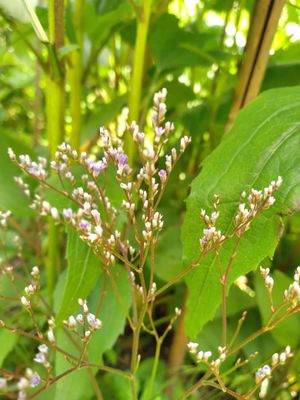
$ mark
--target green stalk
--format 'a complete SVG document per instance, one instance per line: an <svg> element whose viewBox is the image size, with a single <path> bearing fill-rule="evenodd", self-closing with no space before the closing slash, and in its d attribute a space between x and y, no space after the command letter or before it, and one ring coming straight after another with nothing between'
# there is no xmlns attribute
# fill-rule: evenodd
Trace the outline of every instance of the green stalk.
<svg viewBox="0 0 300 400"><path fill-rule="evenodd" d="M78 151L80 146L81 118L81 108L80 106L82 94L81 86L82 87L81 81L82 75L82 57L83 35L83 14L85 0L75 0L74 4L73 17L74 29L76 33L76 37L79 48L70 54L71 64L68 71L68 75L70 87L70 110L72 121L72 128L70 140L70 143L73 148Z"/></svg>
<svg viewBox="0 0 300 400"><path fill-rule="evenodd" d="M159 362L161 347L161 345L162 343L160 338L157 342L156 347L155 355L153 363L152 369L149 386L147 392L146 399L150 399L149 400L152 398L152 394L155 381Z"/></svg>
<svg viewBox="0 0 300 400"><path fill-rule="evenodd" d="M63 141L64 135L65 103L64 78L64 66L62 61L58 65L58 69L54 68L49 57L48 73L46 81L46 111L48 147L50 158L54 158L57 146ZM46 274L47 290L50 298L53 291L60 268L59 239L59 234L58 229L55 225L53 220L49 220L48 233L49 237L48 246L48 255L46 265ZM64 0L49 0L48 7L49 37L51 44L55 51L64 44Z"/></svg>
<svg viewBox="0 0 300 400"><path fill-rule="evenodd" d="M137 29L134 53L133 68L131 89L129 95L129 117L130 121L139 121L142 86L145 61L146 46L151 12L152 0L144 0L143 5L137 18ZM133 141L130 135L127 135L125 139L125 148L129 158L132 163L134 155L134 150Z"/></svg>

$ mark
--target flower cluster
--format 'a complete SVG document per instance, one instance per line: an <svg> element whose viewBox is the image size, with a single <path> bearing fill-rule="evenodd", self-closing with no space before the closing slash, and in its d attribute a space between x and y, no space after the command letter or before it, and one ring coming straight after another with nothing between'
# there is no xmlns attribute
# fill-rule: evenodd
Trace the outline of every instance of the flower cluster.
<svg viewBox="0 0 300 400"><path fill-rule="evenodd" d="M259 368L257 372L256 371L255 379L256 383L262 382L263 380L267 378L267 379L271 378L271 367L268 365L264 365L263 367Z"/></svg>
<svg viewBox="0 0 300 400"><path fill-rule="evenodd" d="M278 177L277 181L272 181L270 185L261 190L251 189L247 199L247 205L245 202L247 195L246 190L242 193L239 204L237 213L234 218L234 233L239 237L241 237L245 231L249 229L251 223L258 213L269 208L276 201L272 194L282 185L282 178ZM202 219L206 226L203 231L203 235L199 241L200 249L203 253L221 245L227 238L221 231L216 228L216 223L219 217L219 196L214 194L213 211L210 216L204 209L201 210L200 217ZM272 278L268 278L269 284Z"/></svg>
<svg viewBox="0 0 300 400"><path fill-rule="evenodd" d="M271 292L273 288L274 284L274 279L269 275L270 273L270 268L263 268L261 265L260 270L261 274L264 280L266 288Z"/></svg>
<svg viewBox="0 0 300 400"><path fill-rule="evenodd" d="M26 308L30 308L31 306L31 298L34 294L38 292L40 287L40 275L39 268L35 265L32 269L31 274L32 280L30 284L24 288L24 289L26 296L21 296L21 301L22 305Z"/></svg>
<svg viewBox="0 0 300 400"><path fill-rule="evenodd" d="M260 368L258 370L255 375L255 380L256 384L262 384L262 389L260 393L260 398L261 398L265 397L267 385L267 381L271 379L273 370L279 366L285 365L288 359L292 357L293 357L293 353L291 351L291 347L287 346L284 351L279 354L275 352L272 356L272 362L271 366L267 364Z"/></svg>
<svg viewBox="0 0 300 400"><path fill-rule="evenodd" d="M221 363L226 359L227 349L226 347L219 346L218 348L219 356L215 360L211 361L208 360L212 357L212 352L210 351L201 351L203 350L198 351L198 343L193 342L189 342L187 345L188 349L190 353L196 356L197 363L198 362L203 362L207 364L213 370L217 371Z"/></svg>
<svg viewBox="0 0 300 400"><path fill-rule="evenodd" d="M47 337L50 343L54 343L55 341L55 336L54 332L55 326L55 322L54 317L51 317L48 321L48 325L49 327L47 333Z"/></svg>
<svg viewBox="0 0 300 400"><path fill-rule="evenodd" d="M35 387L39 385L41 381L39 374L37 372L33 372L30 368L27 368L25 372L25 376L21 377L17 383L18 393L18 400L24 400L28 398L28 390Z"/></svg>
<svg viewBox="0 0 300 400"><path fill-rule="evenodd" d="M205 210L201 210L200 217L205 222L206 227L203 231L204 235L199 242L201 251L207 251L219 244L225 239L220 230L217 230L215 225L219 216L218 205L219 207L219 197L216 195L214 195L214 201L213 206L214 210L210 217Z"/></svg>
<svg viewBox="0 0 300 400"><path fill-rule="evenodd" d="M49 354L49 349L47 345L43 344L42 344L38 346L38 350L39 350L36 354L34 358L34 361L38 363L43 365L47 370L50 370L50 364L48 360Z"/></svg>
<svg viewBox="0 0 300 400"><path fill-rule="evenodd" d="M274 192L281 186L283 181L280 175L276 181L272 181L270 185L266 187L262 190L251 189L246 204L245 201L247 194L245 191L242 193L239 206L238 211L234 219L234 223L236 228L236 232L238 236L241 236L245 231L249 229L250 224L257 214L261 211L267 209L274 204L275 200L273 196Z"/></svg>
<svg viewBox="0 0 300 400"><path fill-rule="evenodd" d="M291 351L291 347L289 346L287 346L284 351L279 354L278 353L274 353L272 357L272 365L273 367L279 365L285 365L287 360L292 357L293 357L293 353Z"/></svg>
<svg viewBox="0 0 300 400"><path fill-rule="evenodd" d="M284 300L287 302L292 303L293 306L297 306L300 302L300 287L299 283L300 279L300 269L299 265L296 269L294 276L294 280L292 284L291 283L289 287L284 293Z"/></svg>
<svg viewBox="0 0 300 400"><path fill-rule="evenodd" d="M89 307L88 309L87 301L79 298L78 303L82 309L82 313L80 313L75 316L71 315L68 319L63 321L64 325L71 331L79 335L77 328L81 328L80 331L83 332L81 338L82 341L88 341L94 331L99 329L102 327L102 323L93 313L89 312Z"/></svg>
<svg viewBox="0 0 300 400"><path fill-rule="evenodd" d="M0 211L0 227L4 229L8 228L7 227L7 223L8 219L11 215L11 212L9 211L5 211L7 212Z"/></svg>

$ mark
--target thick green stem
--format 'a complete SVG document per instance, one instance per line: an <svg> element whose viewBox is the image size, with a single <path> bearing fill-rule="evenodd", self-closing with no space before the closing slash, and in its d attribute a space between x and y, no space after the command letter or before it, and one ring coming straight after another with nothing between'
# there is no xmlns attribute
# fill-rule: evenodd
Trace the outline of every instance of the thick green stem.
<svg viewBox="0 0 300 400"><path fill-rule="evenodd" d="M152 0L144 0L143 5L138 17L136 39L134 53L132 81L129 97L129 120L138 122L140 113L141 94L142 90L143 77L145 60L146 46L151 12ZM125 148L130 161L132 162L134 155L134 149L133 142L130 136L128 134L125 141Z"/></svg>
<svg viewBox="0 0 300 400"><path fill-rule="evenodd" d="M62 80L57 81L48 75L46 85L46 109L47 129L48 147L50 158L53 159L58 145L63 141L64 135L64 109L65 103L64 86L62 86L64 81Z"/></svg>
<svg viewBox="0 0 300 400"><path fill-rule="evenodd" d="M65 101L64 78L64 65L61 61L58 72L49 61L49 66L48 75L46 81L46 112L47 130L48 146L50 158L54 158L57 146L61 143L64 138ZM50 46L53 46L55 50L62 46L64 42L64 0L49 0L48 14ZM53 221L49 220L49 231L48 254L46 266L47 288L50 297L53 290L59 270L59 239L58 230Z"/></svg>
<svg viewBox="0 0 300 400"><path fill-rule="evenodd" d="M76 33L76 37L79 48L70 55L71 63L68 73L70 88L70 110L72 121L72 127L70 141L71 147L79 151L80 143L81 121L81 109L80 105L82 96L82 86L81 82L82 76L82 57L83 35L83 20L84 12L83 14L85 0L75 0L74 4L73 19L74 29Z"/></svg>

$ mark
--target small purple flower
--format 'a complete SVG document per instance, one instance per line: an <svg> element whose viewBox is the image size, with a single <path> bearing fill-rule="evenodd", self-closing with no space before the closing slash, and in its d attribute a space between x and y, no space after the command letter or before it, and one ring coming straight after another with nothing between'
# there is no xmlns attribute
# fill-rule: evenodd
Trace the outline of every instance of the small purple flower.
<svg viewBox="0 0 300 400"><path fill-rule="evenodd" d="M41 353L46 354L47 354L49 349L48 350L48 346L44 344L42 344L38 346L38 349Z"/></svg>
<svg viewBox="0 0 300 400"><path fill-rule="evenodd" d="M63 209L63 216L68 220L72 218L73 216L73 212L71 208L66 208L68 209Z"/></svg>
<svg viewBox="0 0 300 400"><path fill-rule="evenodd" d="M161 136L164 134L165 130L164 128L160 127L156 127L155 130L156 136L160 137Z"/></svg>
<svg viewBox="0 0 300 400"><path fill-rule="evenodd" d="M161 169L158 173L159 176L161 180L161 182L165 182L167 178L167 172L163 169Z"/></svg>
<svg viewBox="0 0 300 400"><path fill-rule="evenodd" d="M46 364L47 362L45 355L42 353L37 353L34 358L34 361L41 364Z"/></svg>
<svg viewBox="0 0 300 400"><path fill-rule="evenodd" d="M35 372L31 379L30 384L31 387L35 387L40 384L40 380L41 381L39 374L38 376L38 373Z"/></svg>
<svg viewBox="0 0 300 400"><path fill-rule="evenodd" d="M100 320L96 318L94 314L90 313L87 316L87 321L89 325L92 329L97 329L101 328L102 324Z"/></svg>
<svg viewBox="0 0 300 400"><path fill-rule="evenodd" d="M128 158L126 154L122 153L123 154L119 154L117 160L118 158L118 167L121 168L119 167L124 167L127 163Z"/></svg>
<svg viewBox="0 0 300 400"><path fill-rule="evenodd" d="M90 226L90 224L87 220L83 219L81 221L80 219L79 227L83 230L89 230Z"/></svg>
<svg viewBox="0 0 300 400"><path fill-rule="evenodd" d="M100 160L96 162L92 162L90 165L90 167L94 175L94 176L98 176L100 172L106 168L106 166L102 160Z"/></svg>

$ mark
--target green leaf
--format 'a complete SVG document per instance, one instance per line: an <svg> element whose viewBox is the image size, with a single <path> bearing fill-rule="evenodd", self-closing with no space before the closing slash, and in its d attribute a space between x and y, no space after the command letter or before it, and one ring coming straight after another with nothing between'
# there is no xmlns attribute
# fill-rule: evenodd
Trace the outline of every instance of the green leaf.
<svg viewBox="0 0 300 400"><path fill-rule="evenodd" d="M299 85L300 81L300 75L299 77L300 67L300 62L297 63L293 62L288 62L284 63L278 63L270 65L267 69L265 78L262 85L262 89L265 90L270 88L288 86Z"/></svg>
<svg viewBox="0 0 300 400"><path fill-rule="evenodd" d="M77 309L78 303L78 298L86 298L94 287L102 271L102 269L100 261L93 252L91 248L84 243L80 238L77 232L68 229L68 237L66 255L68 267L64 292L56 320L58 324L64 319L73 313Z"/></svg>
<svg viewBox="0 0 300 400"><path fill-rule="evenodd" d="M32 155L32 151L25 145L5 132L1 132L0 153L0 188L1 192L0 201L0 209L5 210L7 209L12 211L13 215L19 217L32 215L33 213L29 207L30 201L14 181L14 177L22 174L19 168L12 163L7 154L7 150L10 146L17 155L22 154L27 154Z"/></svg>
<svg viewBox="0 0 300 400"><path fill-rule="evenodd" d="M299 314L296 314L289 317L269 332L280 346L284 347L288 344L295 348L299 344L300 318ZM257 294L257 302L263 323L265 324L268 320L271 314L269 297L262 278L258 272L255 277L255 287ZM272 291L275 308L283 302L283 294L285 289L287 289L292 282L292 279L280 271L276 270L272 275L275 283Z"/></svg>
<svg viewBox="0 0 300 400"><path fill-rule="evenodd" d="M91 377L87 369L83 369L71 373L58 381L55 387L55 400L67 399L78 400L84 399L87 400L93 397L93 391ZM57 329L56 337L57 345L62 348L67 352L75 356L79 357L79 353L73 343L62 328ZM60 352L56 352L55 359L55 370L56 376L71 368L72 366Z"/></svg>
<svg viewBox="0 0 300 400"><path fill-rule="evenodd" d="M180 231L179 226L174 226L169 228L162 234L160 238L156 249L155 258L155 275L164 281L167 282L172 279L181 272L183 268L182 261L182 247L180 241Z"/></svg>
<svg viewBox="0 0 300 400"><path fill-rule="evenodd" d="M232 130L204 162L202 170L191 186L191 193L187 200L187 211L182 231L184 262L187 267L199 257L199 239L202 235L204 226L199 217L201 208L211 211L215 192L220 195L220 221L217 227L225 234L231 231L233 226L232 222L238 206L241 191L253 188L262 189L280 174L285 182L276 194L276 204L269 210L259 215L252 224L250 229L243 237L229 276L229 284L238 277L254 269L263 258L273 256L278 241L280 229L280 218L278 214L288 214L299 207L300 187L299 180L300 172L299 143L300 121L300 88L284 88L266 91L239 113ZM219 271L214 254L210 254L186 277L189 293L187 305L186 327L188 335L193 336L200 332L204 324L213 318L217 308L221 301L221 286L219 282ZM231 255L235 240L230 240L221 247L221 263L226 266Z"/></svg>
<svg viewBox="0 0 300 400"><path fill-rule="evenodd" d="M36 13L29 0L23 0L23 2L29 15L30 21L37 36L39 40L43 43L49 43L49 40L46 33L43 28Z"/></svg>
<svg viewBox="0 0 300 400"><path fill-rule="evenodd" d="M73 52L74 51L79 49L80 47L76 44L72 43L70 44L69 44L59 48L57 54L58 52L58 58L61 59L66 56Z"/></svg>
<svg viewBox="0 0 300 400"><path fill-rule="evenodd" d="M119 335L123 333L124 328L126 321L126 313L130 307L131 297L131 293L127 273L117 265L113 267L113 277L121 299L122 299L122 307L117 296L108 277L102 274L88 300L89 308L94 314L98 307L99 300L102 296L102 304L100 308L99 318L102 320L102 328L94 333L88 348L89 361L94 363L101 364L103 353L113 346ZM93 368L90 373L86 370L76 371L75 376L73 373L67 376L58 382L56 386L56 400L65 399L79 400L83 399L88 399L92 397L91 382L91 372L96 375L97 369ZM77 350L60 327L57 336L57 344L62 348L75 356L80 356ZM71 367L70 364L61 353L56 352L56 374L62 373ZM126 397L115 397L114 388L109 388L105 383L115 379L109 377L113 376L109 374L102 379L104 379L104 395L110 393L112 397L104 397L107 398L126 399ZM118 376L117 381L121 384L123 379ZM127 388L127 380L124 380L124 390ZM57 287L56 294L59 294L59 287ZM76 385L73 384L76 379ZM77 306L74 311L79 307Z"/></svg>
<svg viewBox="0 0 300 400"><path fill-rule="evenodd" d="M118 24L127 20L131 17L132 13L131 7L129 4L121 3L118 8L100 15L96 14L94 5L90 4L85 7L86 12L85 19L86 32L89 37L94 45L98 45L104 41L109 35L112 29Z"/></svg>
<svg viewBox="0 0 300 400"><path fill-rule="evenodd" d="M0 367L2 366L4 361L7 356L13 349L17 341L18 337L18 335L7 330L1 328L0 333L0 341L1 345L0 350Z"/></svg>
<svg viewBox="0 0 300 400"><path fill-rule="evenodd" d="M103 396L105 399L124 400L131 400L132 398L130 382L129 380L122 377L111 374L108 374L100 378L100 385Z"/></svg>
<svg viewBox="0 0 300 400"><path fill-rule="evenodd" d="M103 324L102 328L95 333L89 347L90 360L97 363L101 362L101 357L104 352L112 348L119 335L123 333L124 328L126 321L126 311L127 313L131 303L131 292L127 272L119 266L117 265L112 267L113 271L112 272L114 279L120 298L118 298L114 290L111 280L103 274L100 278L95 288L91 294L89 301L90 308L96 311L98 302L103 290L105 291L105 293L99 315L99 317ZM120 299L122 299L122 306L120 303Z"/></svg>
<svg viewBox="0 0 300 400"><path fill-rule="evenodd" d="M202 34L191 32L184 28L179 27L179 21L174 15L166 14L162 14L155 22L149 37L149 43L153 54L154 60L158 70L163 71L171 69L183 68L189 66L203 65L208 66L215 62L216 58L210 54L206 46L206 43L216 36L215 32L206 32Z"/></svg>
<svg viewBox="0 0 300 400"><path fill-rule="evenodd" d="M82 134L83 140L88 140L94 138L99 132L99 127L102 126L109 125L107 124L117 117L121 110L126 104L127 100L127 95L120 95L113 98L109 103L103 103L98 107L86 118Z"/></svg>

